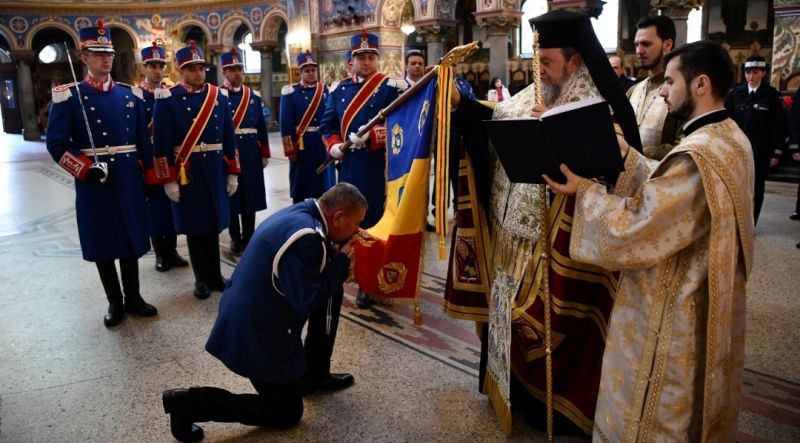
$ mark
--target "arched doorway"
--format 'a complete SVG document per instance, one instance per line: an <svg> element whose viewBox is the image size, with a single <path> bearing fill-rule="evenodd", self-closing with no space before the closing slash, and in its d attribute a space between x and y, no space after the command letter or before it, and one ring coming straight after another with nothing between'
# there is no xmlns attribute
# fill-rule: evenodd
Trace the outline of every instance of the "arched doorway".
<svg viewBox="0 0 800 443"><path fill-rule="evenodd" d="M66 31L56 28L44 28L37 32L33 38L31 47L34 55L32 66L34 104L40 131L43 131L46 123L46 115L51 97L51 89L55 86L73 81L73 73L79 82L84 76L84 70L81 62L77 58L73 38ZM69 65L67 50L71 51L73 66Z"/></svg>
<svg viewBox="0 0 800 443"><path fill-rule="evenodd" d="M111 33L115 52L115 56L111 74L112 78L117 81L133 84L138 83L135 54L136 50L136 45L132 36L124 28L116 27L112 24L108 26L112 29Z"/></svg>
<svg viewBox="0 0 800 443"><path fill-rule="evenodd" d="M16 67L11 57L11 46L9 41L0 33L0 120L4 132L18 134L22 133L22 115L20 109Z"/></svg>

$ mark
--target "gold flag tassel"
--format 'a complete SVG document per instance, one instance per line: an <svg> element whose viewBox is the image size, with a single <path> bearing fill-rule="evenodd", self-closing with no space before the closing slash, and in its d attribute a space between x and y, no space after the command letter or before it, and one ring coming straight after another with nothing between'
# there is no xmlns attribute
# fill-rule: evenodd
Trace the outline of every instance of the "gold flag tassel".
<svg viewBox="0 0 800 443"><path fill-rule="evenodd" d="M186 170L185 163L181 163L178 173L179 184L182 185L187 185L189 182L189 178Z"/></svg>
<svg viewBox="0 0 800 443"><path fill-rule="evenodd" d="M449 198L449 160L451 101L454 74L454 69L451 64L443 63L438 68L437 90L436 153L437 158L435 179L436 187L436 230L439 246L439 259L443 261L446 257L447 213Z"/></svg>

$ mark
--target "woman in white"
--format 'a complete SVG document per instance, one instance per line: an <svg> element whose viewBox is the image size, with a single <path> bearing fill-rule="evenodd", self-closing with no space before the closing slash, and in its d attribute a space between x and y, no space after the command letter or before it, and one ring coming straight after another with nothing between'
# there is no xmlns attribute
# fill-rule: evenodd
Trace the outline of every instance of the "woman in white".
<svg viewBox="0 0 800 443"><path fill-rule="evenodd" d="M495 77L491 83L491 88L487 94L487 99L492 102L502 102L510 98L510 94L508 89L503 85L502 81L499 77Z"/></svg>

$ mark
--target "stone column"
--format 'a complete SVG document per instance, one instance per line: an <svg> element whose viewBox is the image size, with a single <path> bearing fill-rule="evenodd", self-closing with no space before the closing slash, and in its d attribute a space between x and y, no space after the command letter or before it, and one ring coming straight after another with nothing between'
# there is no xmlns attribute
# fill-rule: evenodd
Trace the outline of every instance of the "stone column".
<svg viewBox="0 0 800 443"><path fill-rule="evenodd" d="M504 85L508 85L509 80L508 69L509 54L508 53L508 44L511 32L514 32L519 25L521 15L521 11L515 11L503 10L498 13L493 11L485 13L475 13L476 18L479 26L487 29L487 38L490 51L489 73L491 78L498 77L503 81Z"/></svg>
<svg viewBox="0 0 800 443"><path fill-rule="evenodd" d="M41 140L41 133L38 127L37 120L37 110L35 106L33 84L31 72L31 64L34 59L34 52L31 50L18 50L11 53L13 59L17 65L17 78L19 86L18 90L20 95L20 108L23 126L23 136L24 140L33 141Z"/></svg>
<svg viewBox="0 0 800 443"><path fill-rule="evenodd" d="M277 110L273 108L273 80L272 59L274 50L277 46L277 42L262 42L251 43L251 47L255 50L259 51L261 55L260 91L264 105L270 109L270 122L267 123L269 127L275 119Z"/></svg>
<svg viewBox="0 0 800 443"><path fill-rule="evenodd" d="M687 40L687 23L688 15L693 9L701 7L704 1L700 0L651 0L651 6L672 19L675 25L676 31L676 35L675 48L679 47L685 44Z"/></svg>
<svg viewBox="0 0 800 443"><path fill-rule="evenodd" d="M220 44L216 44L212 45L210 44L206 46L206 49L212 57L212 63L216 68L216 82L218 86L222 85L225 79L223 73L221 62L221 55L224 51L224 46Z"/></svg>
<svg viewBox="0 0 800 443"><path fill-rule="evenodd" d="M427 55L426 64L430 66L438 64L440 59L445 54L445 42L447 35L455 24L455 22L452 23L439 20L432 22L429 20L415 22L416 32L422 35L426 41L427 45L426 51Z"/></svg>

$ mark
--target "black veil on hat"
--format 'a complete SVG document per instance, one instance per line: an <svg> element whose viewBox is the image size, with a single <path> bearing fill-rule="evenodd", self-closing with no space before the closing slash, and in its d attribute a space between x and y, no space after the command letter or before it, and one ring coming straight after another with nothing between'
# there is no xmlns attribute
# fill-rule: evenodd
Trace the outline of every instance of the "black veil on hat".
<svg viewBox="0 0 800 443"><path fill-rule="evenodd" d="M539 48L574 48L581 56L598 90L612 109L616 120L623 131L625 140L633 147L641 152L642 148L639 130L634 111L629 101L609 63L605 51L596 36L587 15L563 10L555 10L533 18L529 21L530 25L538 31Z"/></svg>

